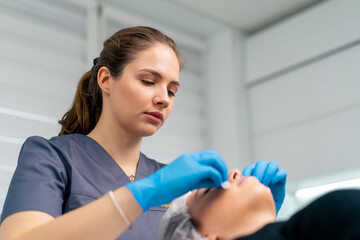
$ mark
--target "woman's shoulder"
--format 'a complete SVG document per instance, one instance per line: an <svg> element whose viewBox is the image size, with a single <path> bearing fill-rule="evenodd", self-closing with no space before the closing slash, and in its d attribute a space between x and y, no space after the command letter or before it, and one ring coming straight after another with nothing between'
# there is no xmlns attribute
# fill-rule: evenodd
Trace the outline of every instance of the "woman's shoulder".
<svg viewBox="0 0 360 240"><path fill-rule="evenodd" d="M65 153L72 149L74 150L74 145L75 147L78 142L80 142L82 138L86 137L85 135L77 134L67 134L69 135L56 136L49 139L46 138L41 136L31 136L27 138L23 144L21 150L22 148L21 152L35 151L38 153L42 152L46 152L49 154L53 153L51 154L57 153L56 156L60 153Z"/></svg>
<svg viewBox="0 0 360 240"><path fill-rule="evenodd" d="M46 138L42 136L31 136L26 139L23 145L25 146L30 145L34 145L32 144L39 145L49 145L53 146L60 145L65 145L74 142L78 141L82 136L86 137L84 135L80 134L66 134L68 135L56 136L52 137L49 139Z"/></svg>
<svg viewBox="0 0 360 240"><path fill-rule="evenodd" d="M72 133L74 134L67 134L59 136L55 136L49 139L50 142L58 143L62 143L75 142L80 141L82 139L87 138L87 136L82 134L76 133Z"/></svg>
<svg viewBox="0 0 360 240"><path fill-rule="evenodd" d="M56 136L49 139L41 136L32 136L27 138L23 144L20 151L19 158L19 162L28 162L31 158L32 162L37 161L43 161L48 163L52 162L57 165L62 165L67 161L66 165L70 164L72 155L82 150L78 143L82 141L87 136L79 134L67 134L69 135Z"/></svg>

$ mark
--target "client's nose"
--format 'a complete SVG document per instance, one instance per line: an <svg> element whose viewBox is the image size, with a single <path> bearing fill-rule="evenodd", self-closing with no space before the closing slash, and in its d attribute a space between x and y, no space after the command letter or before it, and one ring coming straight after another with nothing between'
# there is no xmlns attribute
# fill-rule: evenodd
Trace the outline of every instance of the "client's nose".
<svg viewBox="0 0 360 240"><path fill-rule="evenodd" d="M229 175L228 179L231 184L235 179L236 179L242 176L241 172L237 169L233 169L229 174Z"/></svg>

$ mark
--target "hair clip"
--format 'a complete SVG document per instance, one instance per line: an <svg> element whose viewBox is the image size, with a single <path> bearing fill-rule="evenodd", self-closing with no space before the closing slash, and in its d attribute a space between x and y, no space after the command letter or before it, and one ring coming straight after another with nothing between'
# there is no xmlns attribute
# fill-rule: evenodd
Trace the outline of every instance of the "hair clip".
<svg viewBox="0 0 360 240"><path fill-rule="evenodd" d="M93 59L93 65L91 71L93 71L95 67L98 62L98 58L99 60L98 56L97 58Z"/></svg>
<svg viewBox="0 0 360 240"><path fill-rule="evenodd" d="M98 58L93 59L93 65L96 65L98 63L98 59L100 58L96 57Z"/></svg>

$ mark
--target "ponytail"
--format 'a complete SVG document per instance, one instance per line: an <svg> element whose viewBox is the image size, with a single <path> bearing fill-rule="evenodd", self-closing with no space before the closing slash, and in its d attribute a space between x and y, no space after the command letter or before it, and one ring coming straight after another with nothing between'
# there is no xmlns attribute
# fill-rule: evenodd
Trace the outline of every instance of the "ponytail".
<svg viewBox="0 0 360 240"><path fill-rule="evenodd" d="M102 106L102 100L101 91L97 83L96 78L92 77L91 71L88 71L83 75L78 84L74 100L71 107L69 111L65 113L61 120L59 122L62 126L60 131L59 136L67 134L76 133L80 133L86 135L91 132L94 128L100 117Z"/></svg>

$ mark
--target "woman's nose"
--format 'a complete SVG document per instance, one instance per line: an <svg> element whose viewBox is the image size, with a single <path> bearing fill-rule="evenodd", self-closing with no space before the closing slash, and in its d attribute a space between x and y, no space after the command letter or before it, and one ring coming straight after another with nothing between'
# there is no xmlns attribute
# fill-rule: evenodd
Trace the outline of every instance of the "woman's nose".
<svg viewBox="0 0 360 240"><path fill-rule="evenodd" d="M170 98L168 94L168 90L167 89L165 90L160 90L157 92L155 97L154 98L154 103L157 105L161 105L165 108L169 106L170 102Z"/></svg>

